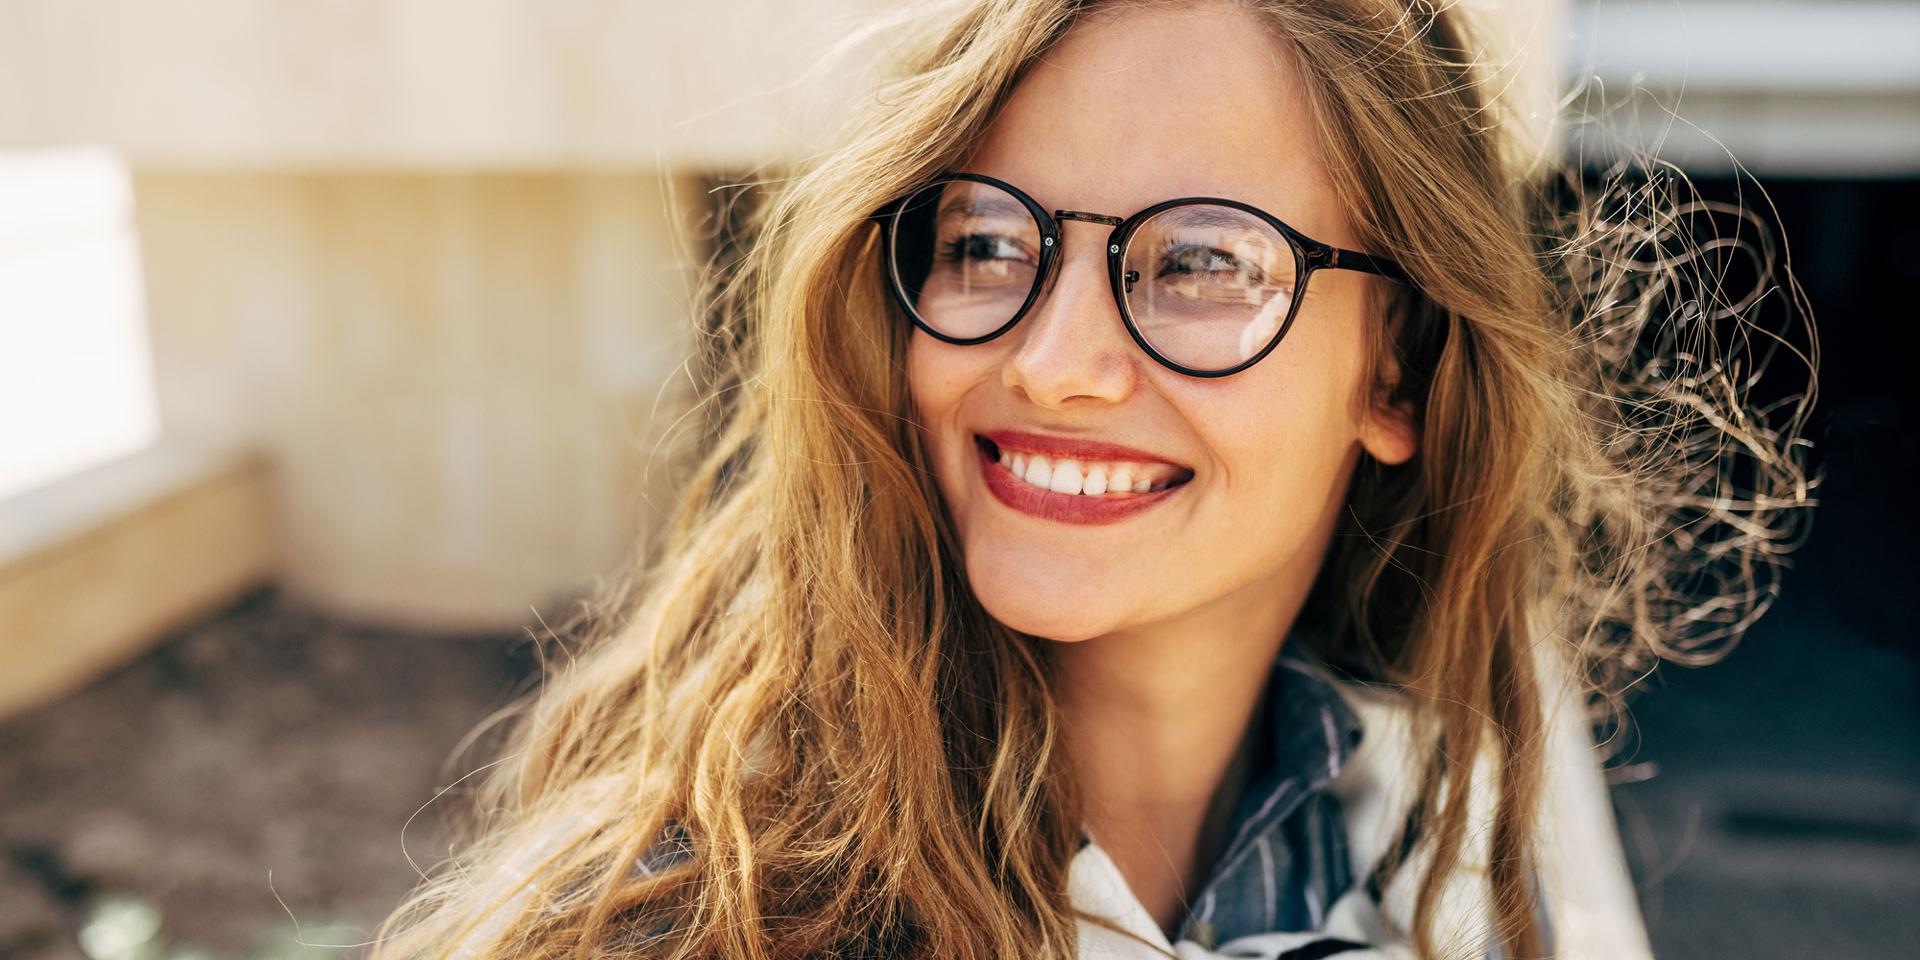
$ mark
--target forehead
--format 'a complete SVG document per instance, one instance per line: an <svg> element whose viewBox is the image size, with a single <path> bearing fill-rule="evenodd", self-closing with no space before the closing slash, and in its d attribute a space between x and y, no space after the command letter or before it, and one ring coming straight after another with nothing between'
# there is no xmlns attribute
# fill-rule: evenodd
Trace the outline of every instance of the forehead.
<svg viewBox="0 0 1920 960"><path fill-rule="evenodd" d="M965 169L1000 177L1021 187L1048 209L1076 209L1124 216L1163 199L1210 194L1252 203L1325 241L1340 242L1347 233L1320 152L1311 111L1304 97L1292 51L1250 13L1225 3L1116 8L1083 17L1022 79L968 161Z"/></svg>

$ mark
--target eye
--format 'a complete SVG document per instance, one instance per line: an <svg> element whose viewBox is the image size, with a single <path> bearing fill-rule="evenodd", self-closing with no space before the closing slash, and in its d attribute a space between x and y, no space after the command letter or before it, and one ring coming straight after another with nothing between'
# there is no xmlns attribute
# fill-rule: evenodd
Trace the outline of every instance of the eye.
<svg viewBox="0 0 1920 960"><path fill-rule="evenodd" d="M1026 254L1022 246L1015 238L1001 234L973 233L947 240L942 245L942 260L951 263L1026 259Z"/></svg>
<svg viewBox="0 0 1920 960"><path fill-rule="evenodd" d="M1169 244L1159 255L1156 277L1160 278L1199 275L1211 275L1217 278L1229 276L1243 282L1258 284L1264 282L1264 273L1255 265L1244 262L1227 252L1214 247L1192 244Z"/></svg>

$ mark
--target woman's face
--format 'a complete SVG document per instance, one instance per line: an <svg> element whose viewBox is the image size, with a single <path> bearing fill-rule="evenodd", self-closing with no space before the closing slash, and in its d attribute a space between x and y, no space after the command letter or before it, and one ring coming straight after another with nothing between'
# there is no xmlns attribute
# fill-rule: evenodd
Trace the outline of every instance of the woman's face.
<svg viewBox="0 0 1920 960"><path fill-rule="evenodd" d="M987 343L958 347L915 330L907 353L911 391L943 497L956 525L971 586L988 612L1013 629L1057 640L1077 640L1220 615L1229 624L1273 607L1274 597L1302 597L1320 564L1359 451L1396 464L1414 453L1414 433L1404 415L1378 407L1362 377L1371 318L1366 284L1386 282L1347 270L1316 273L1292 327L1275 350L1243 372L1213 380L1188 377L1157 364L1130 339L1110 293L1105 260L1106 224L1063 220L1062 260L1052 285L1014 329ZM1017 185L1045 207L1123 216L1173 196L1218 196L1252 203L1318 240L1353 249L1357 245L1318 151L1315 127L1289 51L1248 14L1225 7L1124 9L1081 21L1022 81L964 168ZM1002 453L1023 453L1026 474L1059 472L1064 458L1084 476L1098 466L1108 484L1191 476L1165 492L1098 494L1114 505L1097 509L1027 483L984 453L979 437L1000 436ZM1126 456L1093 444L1119 445L1140 452Z"/></svg>

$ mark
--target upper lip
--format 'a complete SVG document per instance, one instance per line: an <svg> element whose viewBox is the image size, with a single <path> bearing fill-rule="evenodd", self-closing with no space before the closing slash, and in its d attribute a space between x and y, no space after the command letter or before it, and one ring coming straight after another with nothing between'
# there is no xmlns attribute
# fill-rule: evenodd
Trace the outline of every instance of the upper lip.
<svg viewBox="0 0 1920 960"><path fill-rule="evenodd" d="M1165 464L1190 470L1183 464L1165 457L1135 448L1113 443L1048 435L1019 430L996 430L978 435L1001 448L1043 455L1054 458L1068 458L1084 461L1118 461Z"/></svg>

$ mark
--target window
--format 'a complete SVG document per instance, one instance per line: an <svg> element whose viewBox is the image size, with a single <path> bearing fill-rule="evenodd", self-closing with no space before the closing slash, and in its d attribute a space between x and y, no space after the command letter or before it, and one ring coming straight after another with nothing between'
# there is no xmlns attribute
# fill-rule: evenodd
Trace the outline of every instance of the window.
<svg viewBox="0 0 1920 960"><path fill-rule="evenodd" d="M158 435L158 420L129 172L121 160L103 150L0 151L0 499L149 445Z"/></svg>

